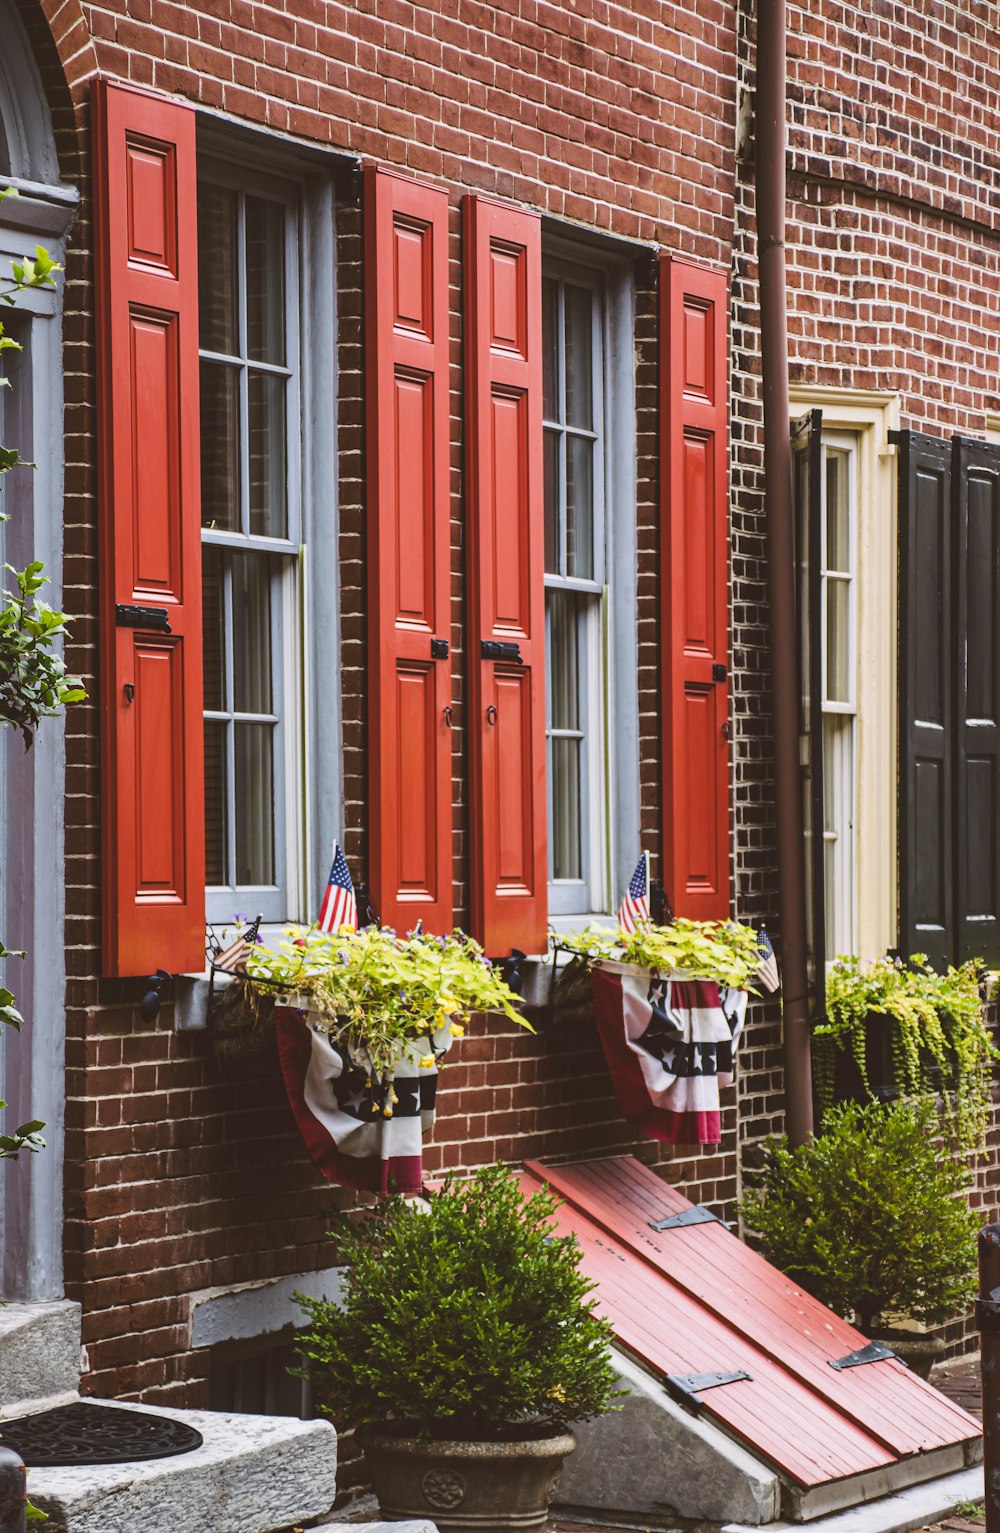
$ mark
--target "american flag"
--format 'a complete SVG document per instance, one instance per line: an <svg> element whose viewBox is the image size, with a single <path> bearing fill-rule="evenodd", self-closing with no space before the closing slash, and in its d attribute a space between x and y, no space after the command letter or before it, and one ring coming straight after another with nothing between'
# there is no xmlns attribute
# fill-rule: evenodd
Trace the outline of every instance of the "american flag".
<svg viewBox="0 0 1000 1533"><path fill-rule="evenodd" d="M643 852L640 858L618 912L619 926L628 933L633 933L640 921L650 921L649 893L650 889L649 866L649 853Z"/></svg>
<svg viewBox="0 0 1000 1533"><path fill-rule="evenodd" d="M235 974L243 968L252 948L257 941L262 917L258 916L254 921L239 931L233 941L211 960L213 969Z"/></svg>
<svg viewBox="0 0 1000 1533"><path fill-rule="evenodd" d="M772 993L778 989L780 982L776 958L766 929L762 924L757 935L757 946L763 956L755 972L755 977L759 979L766 989Z"/></svg>
<svg viewBox="0 0 1000 1533"><path fill-rule="evenodd" d="M317 921L318 931L325 933L337 932L344 925L357 931L358 921L356 896L346 860L339 844L334 843L332 864L327 885L324 892Z"/></svg>

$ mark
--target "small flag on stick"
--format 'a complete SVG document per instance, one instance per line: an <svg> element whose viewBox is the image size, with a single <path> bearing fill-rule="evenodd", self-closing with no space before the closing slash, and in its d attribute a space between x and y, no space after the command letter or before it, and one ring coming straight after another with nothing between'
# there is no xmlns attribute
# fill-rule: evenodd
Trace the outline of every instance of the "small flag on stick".
<svg viewBox="0 0 1000 1533"><path fill-rule="evenodd" d="M333 847L333 860L327 885L324 892L316 925L320 932L327 933L335 932L345 925L357 931L358 924L357 905L354 888L345 856L336 841Z"/></svg>
<svg viewBox="0 0 1000 1533"><path fill-rule="evenodd" d="M212 968L229 973L236 973L245 967L246 960L253 946L257 941L261 919L259 915L254 922L241 930L230 944L212 959Z"/></svg>
<svg viewBox="0 0 1000 1533"><path fill-rule="evenodd" d="M648 922L650 918L650 898L649 852L643 852L630 881L629 885L618 912L618 921L622 929L632 934L640 921Z"/></svg>
<svg viewBox="0 0 1000 1533"><path fill-rule="evenodd" d="M762 924L757 935L757 945L762 957L754 974L771 994L779 988L780 982L776 958L767 930Z"/></svg>

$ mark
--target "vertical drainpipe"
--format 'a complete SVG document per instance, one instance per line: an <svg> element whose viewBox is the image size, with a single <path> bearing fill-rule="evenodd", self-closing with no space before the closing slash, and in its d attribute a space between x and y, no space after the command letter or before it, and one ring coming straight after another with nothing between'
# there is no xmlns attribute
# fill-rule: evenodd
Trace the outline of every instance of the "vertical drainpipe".
<svg viewBox="0 0 1000 1533"><path fill-rule="evenodd" d="M799 755L798 643L796 624L789 404L785 250L786 56L785 0L758 0L756 67L756 198L763 391L764 467L772 663L778 891L781 941L786 1129L792 1146L805 1142L813 1131L811 1048L806 956L804 844Z"/></svg>

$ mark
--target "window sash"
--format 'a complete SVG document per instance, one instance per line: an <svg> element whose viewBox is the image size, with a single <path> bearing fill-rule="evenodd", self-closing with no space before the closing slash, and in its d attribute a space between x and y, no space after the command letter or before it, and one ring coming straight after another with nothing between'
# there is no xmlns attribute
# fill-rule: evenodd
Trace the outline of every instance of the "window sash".
<svg viewBox="0 0 1000 1533"><path fill-rule="evenodd" d="M857 951L857 889L854 835L857 811L857 762L856 735L858 643L857 564L859 502L857 441L852 433L822 432L822 446L820 554L821 624L824 804L823 822L826 944L828 965L840 954ZM842 512L846 519L846 557L831 565L829 540L834 509L828 503L831 464L836 463L842 476ZM845 696L830 695L831 640L838 622L844 624L841 638Z"/></svg>
<svg viewBox="0 0 1000 1533"><path fill-rule="evenodd" d="M300 323L297 188L255 174L252 186L239 168L214 162L199 166L199 181L235 192L237 201L236 280L236 354L201 348L200 360L233 369L239 373L238 511L239 529L202 527L202 544L223 550L225 601L224 653L225 675L224 708L205 709L205 724L225 727L225 870L232 882L209 886L206 897L209 922L229 923L237 910L276 923L300 916L293 893L300 886L303 849L299 844L305 819L300 760L303 741L301 650L302 596L299 568L301 561ZM278 203L284 208L284 364L249 357L246 195ZM232 559L237 555L268 560L270 605L271 712L262 715L235 710L234 669L235 630L232 611ZM272 791L272 883L237 884L236 730L241 723L271 730L270 772ZM250 530L251 446L250 389L253 375L285 379L283 460L286 525L283 537Z"/></svg>

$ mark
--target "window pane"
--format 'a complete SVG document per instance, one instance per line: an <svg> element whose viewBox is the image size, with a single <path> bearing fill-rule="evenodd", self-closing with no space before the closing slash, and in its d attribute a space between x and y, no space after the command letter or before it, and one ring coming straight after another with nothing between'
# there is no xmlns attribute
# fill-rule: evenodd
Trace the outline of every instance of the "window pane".
<svg viewBox="0 0 1000 1533"><path fill-rule="evenodd" d="M582 864L580 840L580 762L581 742L577 739L558 737L551 739L553 821L551 829L553 877L557 879L582 879Z"/></svg>
<svg viewBox="0 0 1000 1533"><path fill-rule="evenodd" d="M826 562L828 570L850 572L849 518L847 461L843 456L828 452L826 456L826 508L827 542Z"/></svg>
<svg viewBox="0 0 1000 1533"><path fill-rule="evenodd" d="M593 579L595 572L594 547L594 488L593 461L595 445L591 439L568 436L566 443L566 573L571 577Z"/></svg>
<svg viewBox="0 0 1000 1533"><path fill-rule="evenodd" d="M543 390L543 417L549 421L558 421L558 285L553 279L544 279L542 286Z"/></svg>
<svg viewBox="0 0 1000 1533"><path fill-rule="evenodd" d="M232 355L238 355L237 288L237 198L235 192L202 182L198 189L198 238L199 244L198 297L200 344L202 349Z"/></svg>
<svg viewBox="0 0 1000 1533"><path fill-rule="evenodd" d="M559 433L545 429L543 436L544 504L544 544L545 571L549 573L561 573L559 565L558 511L559 483Z"/></svg>
<svg viewBox="0 0 1000 1533"><path fill-rule="evenodd" d="M211 545L203 545L203 560L202 586L203 596L203 656L204 706L206 710L219 711L225 709L225 624L223 574L223 558L221 550Z"/></svg>
<svg viewBox="0 0 1000 1533"><path fill-rule="evenodd" d="M245 206L247 307L247 358L283 365L285 361L285 281L284 260L285 212L283 205L247 195Z"/></svg>
<svg viewBox="0 0 1000 1533"><path fill-rule="evenodd" d="M549 702L550 722L553 729L580 729L579 668L579 648L581 641L581 611L574 593L560 590L549 590L546 594L549 619Z"/></svg>
<svg viewBox="0 0 1000 1533"><path fill-rule="evenodd" d="M239 531L239 374L237 369L202 360L200 370L200 390L202 525L222 530Z"/></svg>
<svg viewBox="0 0 1000 1533"><path fill-rule="evenodd" d="M849 703L851 699L849 672L849 603L850 581L829 577L826 581L827 607L827 701Z"/></svg>
<svg viewBox="0 0 1000 1533"><path fill-rule="evenodd" d="M272 753L273 725L235 723L235 783L236 885L268 885L274 883L273 788L273 772Z"/></svg>
<svg viewBox="0 0 1000 1533"><path fill-rule="evenodd" d="M250 371L248 380L249 496L250 535L282 537L287 536L286 466L285 381L282 377Z"/></svg>
<svg viewBox="0 0 1000 1533"><path fill-rule="evenodd" d="M222 721L206 721L204 735L205 757L204 770L205 784L206 881L209 886L224 886L229 882L226 871L227 821L228 790L227 783L226 741L228 725Z"/></svg>
<svg viewBox="0 0 1000 1533"><path fill-rule="evenodd" d="M593 298L589 290L567 283L564 288L565 320L566 422L571 425L593 429Z"/></svg>
<svg viewBox="0 0 1000 1533"><path fill-rule="evenodd" d="M233 557L233 589L234 671L235 712L267 714L272 712L270 567L267 555L241 554Z"/></svg>

